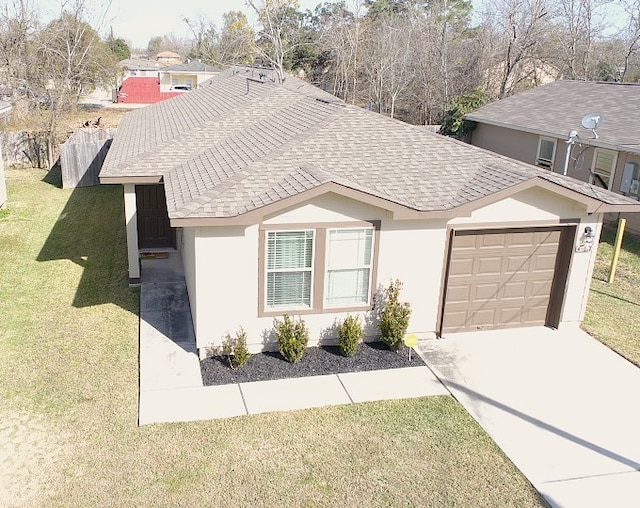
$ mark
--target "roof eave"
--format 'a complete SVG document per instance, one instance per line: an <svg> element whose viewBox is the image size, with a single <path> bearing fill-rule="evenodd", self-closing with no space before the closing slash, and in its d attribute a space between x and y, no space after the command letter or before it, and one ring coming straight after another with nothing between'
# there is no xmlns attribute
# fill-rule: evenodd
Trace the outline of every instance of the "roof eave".
<svg viewBox="0 0 640 508"><path fill-rule="evenodd" d="M125 176L117 175L113 176L109 175L104 176L100 175L99 180L100 184L104 184L108 185L113 184L139 184L141 185L162 183L163 177L160 175L150 175L140 176Z"/></svg>

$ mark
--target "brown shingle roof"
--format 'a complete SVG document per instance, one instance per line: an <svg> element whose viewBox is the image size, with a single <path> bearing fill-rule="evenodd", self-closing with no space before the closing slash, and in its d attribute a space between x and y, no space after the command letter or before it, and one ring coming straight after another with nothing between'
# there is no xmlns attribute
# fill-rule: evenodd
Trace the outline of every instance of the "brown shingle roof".
<svg viewBox="0 0 640 508"><path fill-rule="evenodd" d="M281 86L272 81L270 73L260 82L257 70L236 69L223 72L199 90L127 114L112 145L100 175L102 182L117 182L129 178L153 176L163 177L170 217L175 219L235 217L327 184L334 184L419 212L447 211L535 179L544 179L561 187L612 205L630 205L634 202L622 196L503 157L344 103L334 97L291 76Z"/></svg>
<svg viewBox="0 0 640 508"><path fill-rule="evenodd" d="M568 136L569 130L577 130L581 143L640 154L640 117L637 112L640 111L640 85L624 83L572 81L557 81L552 83L525 91L487 105L470 114L466 115L466 119L564 139ZM600 113L605 120L597 130L599 138L595 140L591 131L581 127L581 118L590 113Z"/></svg>

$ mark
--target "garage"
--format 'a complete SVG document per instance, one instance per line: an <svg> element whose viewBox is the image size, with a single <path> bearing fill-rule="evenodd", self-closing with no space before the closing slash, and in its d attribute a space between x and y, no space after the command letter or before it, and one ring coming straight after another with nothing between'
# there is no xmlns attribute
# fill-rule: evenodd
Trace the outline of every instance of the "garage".
<svg viewBox="0 0 640 508"><path fill-rule="evenodd" d="M549 227L455 230L450 231L449 253L445 281L439 334L477 330L546 325L556 327L560 320L560 315L571 256L575 224Z"/></svg>

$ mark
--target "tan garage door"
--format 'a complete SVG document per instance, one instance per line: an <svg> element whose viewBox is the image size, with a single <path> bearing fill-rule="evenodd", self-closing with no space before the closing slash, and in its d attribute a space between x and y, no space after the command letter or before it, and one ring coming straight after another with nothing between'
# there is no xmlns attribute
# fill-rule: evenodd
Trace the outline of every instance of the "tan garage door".
<svg viewBox="0 0 640 508"><path fill-rule="evenodd" d="M442 317L441 332L450 332L541 325L546 324L562 231L560 227L550 228L537 228L470 231L454 231L452 239Z"/></svg>

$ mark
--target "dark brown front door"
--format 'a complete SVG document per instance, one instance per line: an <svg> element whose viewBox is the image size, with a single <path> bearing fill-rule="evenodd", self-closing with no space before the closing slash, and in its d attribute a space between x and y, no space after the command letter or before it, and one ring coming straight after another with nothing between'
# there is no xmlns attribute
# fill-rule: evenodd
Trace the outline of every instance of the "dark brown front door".
<svg viewBox="0 0 640 508"><path fill-rule="evenodd" d="M139 243L139 248L152 248L175 247L175 228L171 228L168 215L164 190L164 185L136 185L137 212L137 220Z"/></svg>
<svg viewBox="0 0 640 508"><path fill-rule="evenodd" d="M552 287L562 269L558 271L558 256L563 227L462 231L453 231L441 330L441 332L452 332L552 324L548 322L548 312L552 297ZM563 291L563 286L557 281L557 290ZM558 297L560 306L564 295L559 293Z"/></svg>

